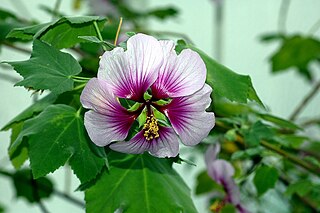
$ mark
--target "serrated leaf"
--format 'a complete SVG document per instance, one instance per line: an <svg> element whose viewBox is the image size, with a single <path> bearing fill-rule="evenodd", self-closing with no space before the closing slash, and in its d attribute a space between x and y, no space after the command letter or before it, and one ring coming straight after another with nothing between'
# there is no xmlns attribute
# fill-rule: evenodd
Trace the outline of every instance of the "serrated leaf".
<svg viewBox="0 0 320 213"><path fill-rule="evenodd" d="M32 54L30 59L26 61L14 62L6 62L13 66L16 71L24 77L24 79L16 84L16 86L22 86L35 89L33 90L44 90L49 89L55 94L59 94L73 89L74 82L71 77L80 73L81 71L81 67L77 61L69 54L62 52L47 44L36 39L33 44L33 49Z"/></svg>
<svg viewBox="0 0 320 213"><path fill-rule="evenodd" d="M181 51L182 49L189 48L197 52L201 57L206 64L207 72L207 82L213 89L213 93L217 93L218 96L226 98L231 101L235 101L239 103L247 103L247 100L253 100L263 106L262 102L257 95L253 87L250 76L242 75L236 73L224 66L220 64L203 52L195 47L190 45L185 46L180 42L176 47L176 51Z"/></svg>
<svg viewBox="0 0 320 213"><path fill-rule="evenodd" d="M259 196L260 196L266 192L270 189L274 187L278 179L278 172L275 168L264 165L260 167L256 170L256 172L253 181L256 188Z"/></svg>
<svg viewBox="0 0 320 213"><path fill-rule="evenodd" d="M97 36L97 33L94 27L93 22L97 22L99 29L102 30L106 19L98 16L80 16L78 17L63 17L53 22L22 28L15 29L8 34L7 38L15 38L26 39L30 40L36 38L46 42L50 44L54 47L59 49L73 47L75 44L86 41L77 37L80 36Z"/></svg>
<svg viewBox="0 0 320 213"><path fill-rule="evenodd" d="M309 69L309 62L320 59L320 41L315 39L314 37L305 37L298 35L294 35L283 40L282 44L278 51L271 57L272 68L272 72L276 73L285 70L289 68L297 68L298 73L310 80L312 80L311 73Z"/></svg>
<svg viewBox="0 0 320 213"><path fill-rule="evenodd" d="M13 127L12 126L13 124L18 123L27 119L39 113L44 110L47 106L51 105L57 98L57 96L53 94L50 94L45 97L37 101L29 107L27 108L10 121L0 130L3 131L8 130Z"/></svg>
<svg viewBox="0 0 320 213"><path fill-rule="evenodd" d="M97 212L102 213L107 213L116 211L117 209L125 213L139 213L170 212L197 212L190 197L190 191L179 175L172 169L170 160L166 159L161 159L153 157L147 154L139 155L126 155L113 152L109 155L110 165L110 172L104 172L99 180L90 188L85 191L86 209L87 213Z"/></svg>
<svg viewBox="0 0 320 213"><path fill-rule="evenodd" d="M48 178L42 177L36 180L35 181L32 177L31 171L24 169L26 170L21 170L16 172L13 176L13 182L15 187L16 193L16 197L23 197L28 201L31 203L37 202L43 198L47 198L52 194L53 190L53 185L51 181Z"/></svg>
<svg viewBox="0 0 320 213"><path fill-rule="evenodd" d="M31 119L26 121L23 129L16 141L13 144L17 144L21 143L24 137L28 137L30 163L34 177L38 178L56 170L57 169L68 161L74 172L81 182L86 182L94 178L101 170L105 163L104 159L97 156L91 151L88 143L92 143L85 133L83 122L83 118L78 114L74 108L64 105L54 105L48 107L41 113L37 116Z"/></svg>
<svg viewBox="0 0 320 213"><path fill-rule="evenodd" d="M32 40L34 35L42 29L46 28L51 24L49 23L42 23L44 24L39 24L25 27L17 28L14 29L10 32L8 34L5 38L12 39L12 38L24 41L30 41Z"/></svg>

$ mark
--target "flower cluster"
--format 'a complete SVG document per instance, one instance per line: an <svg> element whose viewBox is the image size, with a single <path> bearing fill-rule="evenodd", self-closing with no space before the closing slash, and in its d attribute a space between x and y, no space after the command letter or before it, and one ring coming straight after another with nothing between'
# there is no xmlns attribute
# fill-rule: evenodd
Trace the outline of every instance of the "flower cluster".
<svg viewBox="0 0 320 213"><path fill-rule="evenodd" d="M210 96L212 89L205 83L206 69L204 62L196 52L186 48L178 56L174 49L175 45L173 41L160 41L150 36L138 33L127 40L127 50L117 47L111 51L105 52L101 58L98 76L89 81L83 91L80 98L82 105L91 110L85 113L85 126L92 141L99 146L108 146L112 149L120 152L137 154L147 151L151 154L158 157L175 157L179 151L179 139L184 144L189 146L198 144L201 140L205 138L213 127L215 122L214 113L205 111L211 102ZM141 115L145 115L145 120L140 129L129 141L125 141L134 122ZM126 100L135 102L134 106L128 109L122 105L119 100Z"/></svg>

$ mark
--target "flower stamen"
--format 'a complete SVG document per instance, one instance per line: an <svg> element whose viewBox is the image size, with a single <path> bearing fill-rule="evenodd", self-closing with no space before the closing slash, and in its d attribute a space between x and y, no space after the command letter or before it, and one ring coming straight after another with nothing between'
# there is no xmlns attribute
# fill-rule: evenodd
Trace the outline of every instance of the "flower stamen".
<svg viewBox="0 0 320 213"><path fill-rule="evenodd" d="M143 127L144 132L144 136L147 140L148 141L152 140L152 139L160 137L159 136L159 132L158 134L159 129L157 119L152 114L147 116L146 121Z"/></svg>

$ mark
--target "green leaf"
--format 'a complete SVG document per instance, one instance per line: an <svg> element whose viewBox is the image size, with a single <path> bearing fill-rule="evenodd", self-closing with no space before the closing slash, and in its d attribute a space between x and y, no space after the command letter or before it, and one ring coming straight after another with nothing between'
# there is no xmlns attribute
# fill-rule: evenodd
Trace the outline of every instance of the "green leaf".
<svg viewBox="0 0 320 213"><path fill-rule="evenodd" d="M300 147L304 142L309 140L309 138L304 136L293 135L289 135L289 134L287 135L281 135L277 136L274 138L275 140L276 141L283 146L287 147L296 148L296 149Z"/></svg>
<svg viewBox="0 0 320 213"><path fill-rule="evenodd" d="M31 171L29 170L21 170L16 172L13 176L13 182L15 187L16 193L16 197L23 197L28 201L31 203L37 202L41 199L50 197L53 191L53 186L52 182L48 179L44 177L34 180L32 177Z"/></svg>
<svg viewBox="0 0 320 213"><path fill-rule="evenodd" d="M218 184L213 180L208 175L206 170L203 170L197 177L195 194L198 195L214 191L218 191L223 193L224 191L221 185Z"/></svg>
<svg viewBox="0 0 320 213"><path fill-rule="evenodd" d="M205 62L207 70L207 82L213 89L213 93L221 97L227 98L231 101L235 101L241 103L247 103L247 100L253 100L263 106L262 102L257 95L253 87L250 76L242 75L236 73L224 66L220 64L211 58L206 54L200 50L193 46L189 45L184 46L182 42L175 47L178 52L185 48L189 48L197 52Z"/></svg>
<svg viewBox="0 0 320 213"><path fill-rule="evenodd" d="M58 49L67 48L71 47L78 43L86 41L77 36L97 36L97 33L94 27L93 22L97 22L99 29L102 30L106 19L98 16L81 16L77 17L63 17L53 22L32 26L23 28L19 28L15 29L8 34L7 38L15 38L26 39L31 40L32 38L36 38L46 42L50 44L54 47Z"/></svg>
<svg viewBox="0 0 320 213"><path fill-rule="evenodd" d="M267 114L261 114L260 112L259 116L266 121L272 122L273 123L278 126L282 128L296 130L301 130L301 128L299 126L292 122L291 121L280 118L273 115Z"/></svg>
<svg viewBox="0 0 320 213"><path fill-rule="evenodd" d="M256 170L256 172L253 181L256 188L259 196L260 196L266 192L270 189L274 187L276 182L278 179L278 172L275 168L264 165L260 167Z"/></svg>
<svg viewBox="0 0 320 213"><path fill-rule="evenodd" d="M236 213L237 211L234 205L230 204L227 204L223 206L220 212L223 213Z"/></svg>
<svg viewBox="0 0 320 213"><path fill-rule="evenodd" d="M261 139L271 139L275 134L268 126L264 124L260 121L257 121L257 122L253 124L249 130L249 131L244 133L244 139L246 144L250 146L255 146L259 145Z"/></svg>
<svg viewBox="0 0 320 213"><path fill-rule="evenodd" d="M24 77L24 79L16 84L16 86L22 86L34 89L35 90L44 90L49 89L55 94L59 94L73 89L74 82L72 78L73 75L76 75L81 72L81 67L77 61L69 54L59 51L45 43L38 40L35 40L33 44L33 49L32 54L30 59L26 61L14 62L5 62L13 66L16 71Z"/></svg>
<svg viewBox="0 0 320 213"><path fill-rule="evenodd" d="M310 192L313 188L314 187L312 183L308 180L300 180L294 183L289 185L285 193L287 196L291 196L295 193L303 197L304 196Z"/></svg>
<svg viewBox="0 0 320 213"><path fill-rule="evenodd" d="M103 41L99 40L96 36L78 36L79 38L90 42L99 44L103 45L111 50L115 48L115 47L117 47L112 44L105 41Z"/></svg>
<svg viewBox="0 0 320 213"><path fill-rule="evenodd" d="M288 38L284 39L282 45L279 49L271 58L272 68L272 72L276 73L285 70L289 68L297 68L298 73L310 80L312 80L311 72L309 70L309 64L311 61L320 60L320 41L319 41L312 37L303 37L299 35L295 35Z"/></svg>
<svg viewBox="0 0 320 213"><path fill-rule="evenodd" d="M25 122L24 128L14 143L14 145L21 143L24 137L28 137L30 163L34 177L38 178L56 170L57 169L68 161L74 172L81 182L86 182L96 177L97 175L105 164L105 160L95 155L91 150L88 143L92 143L85 133L83 122L83 118L72 107L64 105L55 105L47 107L41 114Z"/></svg>
<svg viewBox="0 0 320 213"><path fill-rule="evenodd" d="M86 211L88 213L94 212L105 213L113 212L117 210L130 213L173 212L197 212L190 197L190 191L179 175L175 171L171 166L170 160L166 159L161 159L153 157L147 154L139 155L126 155L113 152L109 155L110 165L110 172L104 172L99 180L90 188L85 191Z"/></svg>
<svg viewBox="0 0 320 213"><path fill-rule="evenodd" d="M260 40L263 42L268 42L278 40L283 41L281 40L285 39L285 36L282 34L277 33L273 33L271 34L265 34L260 37Z"/></svg>
<svg viewBox="0 0 320 213"><path fill-rule="evenodd" d="M13 124L18 123L32 117L37 114L44 110L47 106L51 105L57 98L57 96L53 94L50 94L45 97L37 101L29 107L27 108L19 114L4 126L1 130L2 131L11 129Z"/></svg>
<svg viewBox="0 0 320 213"><path fill-rule="evenodd" d="M12 39L12 38L24 41L30 41L32 40L34 35L42 29L46 28L48 27L50 23L42 23L44 24L39 24L25 27L17 28L14 29L10 32L8 34L5 38Z"/></svg>
<svg viewBox="0 0 320 213"><path fill-rule="evenodd" d="M8 152L12 165L16 168L14 169L19 169L28 158L28 150L26 141L22 141L15 149L11 149L9 148ZM15 123L11 126L12 132L10 140L10 148L14 142L17 138L21 131L23 127L24 122L19 122L21 123Z"/></svg>
<svg viewBox="0 0 320 213"><path fill-rule="evenodd" d="M175 8L171 8L171 7L169 8L160 8L147 12L146 16L153 16L159 19L163 20L171 17L175 17L178 13L178 10Z"/></svg>
<svg viewBox="0 0 320 213"><path fill-rule="evenodd" d="M12 13L8 11L3 9L4 8L0 8L0 20L4 20L10 18L16 19L16 16Z"/></svg>

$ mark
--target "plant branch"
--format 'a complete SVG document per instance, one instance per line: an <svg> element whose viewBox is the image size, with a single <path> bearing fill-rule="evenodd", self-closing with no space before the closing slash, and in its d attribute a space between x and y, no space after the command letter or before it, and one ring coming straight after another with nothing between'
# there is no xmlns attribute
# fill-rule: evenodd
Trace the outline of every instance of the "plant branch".
<svg viewBox="0 0 320 213"><path fill-rule="evenodd" d="M61 0L56 0L56 2L54 6L52 17L52 20L56 19L55 18L59 16L59 9L61 4Z"/></svg>
<svg viewBox="0 0 320 213"><path fill-rule="evenodd" d="M31 51L27 49L22 48L14 45L11 43L4 41L3 41L0 43L8 47L19 51L30 55L31 53Z"/></svg>
<svg viewBox="0 0 320 213"><path fill-rule="evenodd" d="M317 175L320 175L320 167L318 167L298 158L295 156L281 149L277 146L270 143L266 141L262 140L261 142L260 140L260 144L266 148L277 153L278 154L286 158L292 162L296 164Z"/></svg>
<svg viewBox="0 0 320 213"><path fill-rule="evenodd" d="M285 33L286 29L286 25L288 13L289 10L290 0L282 0L279 12L278 21L278 31L284 33Z"/></svg>
<svg viewBox="0 0 320 213"><path fill-rule="evenodd" d="M315 174L316 175L320 176L320 167L317 166L309 163L297 157L292 154L285 151L281 149L277 146L270 143L264 140L261 140L260 143L262 146L282 156L286 158L297 165ZM238 134L235 140L241 144L243 144L245 143L243 138L242 136ZM230 129L221 122L217 121L216 124L216 126L218 126L224 129Z"/></svg>
<svg viewBox="0 0 320 213"><path fill-rule="evenodd" d="M316 203L315 203L307 197L302 196L297 193L294 194L305 204L314 210L315 213L317 211L317 207ZM288 177L282 174L282 175L279 176L280 180L287 186L289 186L291 181Z"/></svg>
<svg viewBox="0 0 320 213"><path fill-rule="evenodd" d="M53 193L59 197L68 201L80 207L80 208L84 208L85 207L85 203L80 200L77 199L69 195L59 191L55 189L53 189ZM13 178L13 174L7 171L0 169L0 174L8 177ZM45 191L49 191L49 189L44 185L38 185L38 188ZM27 182L30 184L29 181L25 180Z"/></svg>
<svg viewBox="0 0 320 213"><path fill-rule="evenodd" d="M304 97L300 103L293 112L289 118L290 120L294 121L304 108L312 99L317 93L320 88L320 79L314 86L310 92Z"/></svg>

